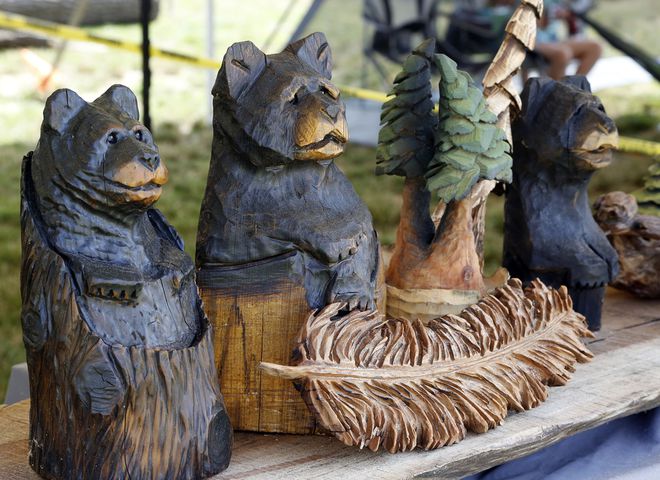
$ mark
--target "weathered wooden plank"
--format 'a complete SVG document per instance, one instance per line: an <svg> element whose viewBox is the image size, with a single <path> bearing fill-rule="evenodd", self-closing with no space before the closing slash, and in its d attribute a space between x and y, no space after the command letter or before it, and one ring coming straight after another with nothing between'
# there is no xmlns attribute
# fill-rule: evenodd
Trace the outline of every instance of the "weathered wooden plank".
<svg viewBox="0 0 660 480"><path fill-rule="evenodd" d="M592 342L592 348L597 354L592 362L578 367L573 379L566 387L552 388L548 400L536 409L507 417L501 426L481 435L470 435L461 443L430 452L419 451L394 455L361 451L347 447L332 438L315 436L237 433L232 463L227 471L214 478L221 479L236 479L341 478L345 480L369 478L396 479L417 477L452 478L461 477L528 454L573 434L617 418L660 406L660 301L638 301L625 294L609 292L605 306L603 322L604 328ZM0 408L0 478L10 480L38 478L27 465L27 402Z"/></svg>

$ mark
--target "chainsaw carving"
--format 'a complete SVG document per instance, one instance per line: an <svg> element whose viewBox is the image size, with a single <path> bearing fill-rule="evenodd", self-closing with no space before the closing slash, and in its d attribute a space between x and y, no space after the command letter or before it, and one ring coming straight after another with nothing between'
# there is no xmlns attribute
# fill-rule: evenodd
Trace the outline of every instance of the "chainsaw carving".
<svg viewBox="0 0 660 480"><path fill-rule="evenodd" d="M90 104L70 90L58 90L47 100L39 144L23 161L21 216L22 228L22 322L30 379L30 465L42 476L55 479L150 478L205 478L227 468L233 436L218 385L214 363L211 332L196 289L194 267L176 232L153 206L168 176L149 131L139 124L136 98L127 87L114 86Z"/></svg>
<svg viewBox="0 0 660 480"><path fill-rule="evenodd" d="M660 217L649 215L639 215L636 198L623 192L612 192L600 197L594 205L594 216L597 223L604 232L617 253L619 261L619 274L610 285L616 288L625 290L642 298L660 298Z"/></svg>
<svg viewBox="0 0 660 480"><path fill-rule="evenodd" d="M470 431L481 433L501 424L509 409L521 411L535 407L544 401L547 395L547 386L565 385L574 369L575 363L588 361L592 356L582 343L581 337L591 336L583 317L572 310L570 298L565 288L552 291L536 280L524 292L520 281L515 279L457 315L446 315L425 324L418 320L384 318L380 313L354 311L338 320L333 320L342 306L334 304L311 316L300 333L296 353L298 360L295 366L262 364L268 373L296 380L306 403L321 425L345 444L375 450L382 448L392 453L411 450L415 448L432 449L458 442Z"/></svg>
<svg viewBox="0 0 660 480"><path fill-rule="evenodd" d="M395 247L386 277L388 288L388 312L395 316L429 319L443 313L455 313L478 300L495 286L504 284L508 275L502 270L492 279L483 279L483 242L486 197L497 181L509 182L511 178L511 158L509 154L509 107L518 108L519 98L512 86L512 79L522 63L527 49L533 48L536 21L542 10L542 2L523 2L516 10L506 29L506 38L484 80L484 96L465 72L458 71L454 62L442 55L435 55L433 41L425 41L409 56L395 80L391 99L383 105L379 140L377 172L405 176L403 203ZM431 99L430 66L437 66L440 76L438 114L434 113ZM432 192L441 200L433 216L428 214Z"/></svg>
<svg viewBox="0 0 660 480"><path fill-rule="evenodd" d="M315 33L290 45L280 54L266 55L249 41L232 45L225 56L214 87L214 140L207 186L201 210L196 253L199 283L207 311L216 328L216 348L223 392L236 429L304 433L314 430L313 421L290 383L261 377L257 364L261 360L288 362L297 333L310 311L333 302L346 302L346 310L374 308L377 293L378 244L369 211L332 159L341 154L348 137L344 106L337 88L330 82L332 63L330 49L323 34Z"/></svg>
<svg viewBox="0 0 660 480"><path fill-rule="evenodd" d="M514 153L513 182L507 189L505 209L504 264L511 274L526 283L537 278L554 287L567 285L577 311L585 315L592 330L598 330L605 287L618 273L617 255L592 217L587 187L594 172L610 163L612 155L611 150L618 145L618 136L615 124L606 114L600 101L590 93L590 86L584 77L568 77L560 82L548 79L529 79L522 95L524 109L513 125Z"/></svg>

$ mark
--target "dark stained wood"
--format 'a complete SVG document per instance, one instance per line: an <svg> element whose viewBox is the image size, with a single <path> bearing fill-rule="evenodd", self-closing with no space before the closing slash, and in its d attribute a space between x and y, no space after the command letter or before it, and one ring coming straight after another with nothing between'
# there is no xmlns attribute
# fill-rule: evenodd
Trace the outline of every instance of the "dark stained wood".
<svg viewBox="0 0 660 480"><path fill-rule="evenodd" d="M510 414L501 426L482 435L470 435L458 444L434 451L401 453L393 455L384 452L376 453L345 446L331 437L315 436L236 433L232 463L227 471L214 478L221 479L258 479L271 480L305 478L360 480L367 478L390 480L420 476L438 478L459 478L534 452L561 439L619 417L650 409L660 405L660 357L657 353L660 348L660 301L641 301L626 293L609 289L603 309L603 327L588 345L597 355L592 362L578 366L571 382L565 386L551 389L548 400L537 408L518 414ZM7 407L0 406L0 477L4 480L37 479L27 463L28 401Z"/></svg>
<svg viewBox="0 0 660 480"><path fill-rule="evenodd" d="M312 432L313 424L295 397L295 388L285 382L264 379L258 369L259 362L271 357L289 362L295 336L311 311L333 302L346 302L346 310L372 308L376 305L379 256L378 242L369 211L332 159L341 154L348 137L344 106L337 89L330 81L332 62L330 49L323 34L317 33L290 44L283 52L267 56L249 41L234 44L228 49L214 87L214 137L207 186L201 209L197 241L196 263L199 270L198 282L211 319L217 329L216 345L221 383L232 397L229 410L236 429L289 432ZM240 398L239 392L247 392L248 399ZM234 371L231 365L245 364Z"/></svg>
<svg viewBox="0 0 660 480"><path fill-rule="evenodd" d="M615 124L606 114L599 99L592 95L586 78L577 76L558 81L537 78L528 80L522 95L522 111L512 124L514 147L513 183L506 190L504 250L503 264L513 276L527 282L537 277L549 285L556 287L566 284L573 299L575 309L586 316L592 331L600 328L600 313L605 286L615 278L618 272L617 256L604 234L593 219L587 191L588 184L595 170L607 166L611 160L611 149L618 145L618 136Z"/></svg>
<svg viewBox="0 0 660 480"><path fill-rule="evenodd" d="M115 85L90 105L71 90L57 90L46 103L41 134L37 149L24 158L21 195L22 255L21 285L23 333L30 379L30 463L36 472L48 478L108 478L205 477L223 470L229 463L232 433L217 382L210 327L196 290L194 266L175 230L154 207L168 176L149 131L138 122L137 99L127 87Z"/></svg>

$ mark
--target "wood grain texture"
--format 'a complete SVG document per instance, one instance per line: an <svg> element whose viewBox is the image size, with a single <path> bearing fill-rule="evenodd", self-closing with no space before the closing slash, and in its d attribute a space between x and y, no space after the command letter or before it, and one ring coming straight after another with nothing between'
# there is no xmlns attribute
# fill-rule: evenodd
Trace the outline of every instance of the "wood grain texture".
<svg viewBox="0 0 660 480"><path fill-rule="evenodd" d="M482 435L470 435L458 444L434 451L417 451L393 455L383 452L376 453L345 446L331 437L242 433L236 435L231 467L215 479L287 480L291 478L305 478L357 480L368 478L395 480L420 476L438 478L459 478L536 451L561 439L620 417L660 406L660 314L660 301L640 301L626 293L609 290L603 312L603 327L589 343L589 347L596 355L592 362L579 366L568 385L554 390L546 402L532 410L509 416L501 426ZM7 407L0 407L0 478L7 480L39 479L27 464L28 401Z"/></svg>
<svg viewBox="0 0 660 480"><path fill-rule="evenodd" d="M314 433L316 422L302 400L299 393L290 381L265 375L258 368L259 362L268 361L287 364L291 362L298 332L310 312L305 297L305 290L301 285L281 277L270 275L268 280L274 288L269 292L257 291L251 294L249 288L224 289L215 288L205 282L199 287L207 314L213 322L214 334L214 345L220 383L228 413L235 430L290 433ZM263 272L256 271L252 273L245 272L246 276L254 275L261 276Z"/></svg>
<svg viewBox="0 0 660 480"><path fill-rule="evenodd" d="M521 101L517 91L514 86L513 79L518 73L526 57L527 51L534 50L537 24L543 12L543 0L527 0L521 2L514 11L505 28L505 36L482 81L483 91L489 110L497 116L496 125L504 131L508 143L512 146L511 119L521 109ZM484 260L484 246L486 211L486 199L497 183L490 180L479 180L480 188L473 189L470 196L473 207L472 216L475 244L482 269Z"/></svg>
<svg viewBox="0 0 660 480"><path fill-rule="evenodd" d="M447 315L426 322L385 317L375 312L352 312L346 317L334 319L341 305L334 304L310 316L300 333L297 349L301 356L295 366L268 364L260 365L267 373L299 381L303 398L322 426L346 444L376 451L381 448L393 453L420 448L428 450L459 442L470 431L482 433L500 424L510 409L521 411L538 406L549 395L546 386L565 385L578 362L587 362L592 356L580 339L590 335L583 317L574 312L566 288L554 292L537 281L523 291L521 281L513 280L457 315Z"/></svg>
<svg viewBox="0 0 660 480"><path fill-rule="evenodd" d="M195 269L176 232L153 206L168 175L149 132L138 121L136 96L126 87L114 86L90 105L71 90L58 90L47 100L40 139L35 152L24 158L21 182L21 217L22 247L21 270L22 325L30 382L30 464L38 474L51 479L204 478L223 470L229 462L232 432L218 386L209 321L204 314L195 283Z"/></svg>

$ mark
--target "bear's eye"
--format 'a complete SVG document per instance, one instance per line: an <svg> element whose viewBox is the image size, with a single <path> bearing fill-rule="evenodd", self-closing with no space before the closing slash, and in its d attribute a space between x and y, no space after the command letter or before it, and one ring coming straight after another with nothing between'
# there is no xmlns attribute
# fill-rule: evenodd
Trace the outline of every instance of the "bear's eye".
<svg viewBox="0 0 660 480"><path fill-rule="evenodd" d="M141 142L145 140L143 131L141 130L136 130L134 134L135 138L139 141Z"/></svg>
<svg viewBox="0 0 660 480"><path fill-rule="evenodd" d="M117 132L111 132L107 137L107 143L110 144L115 144L118 142L119 138Z"/></svg>
<svg viewBox="0 0 660 480"><path fill-rule="evenodd" d="M319 88L321 94L329 97L335 100L339 97L338 96L337 92L333 92L331 89L324 85L321 85Z"/></svg>

